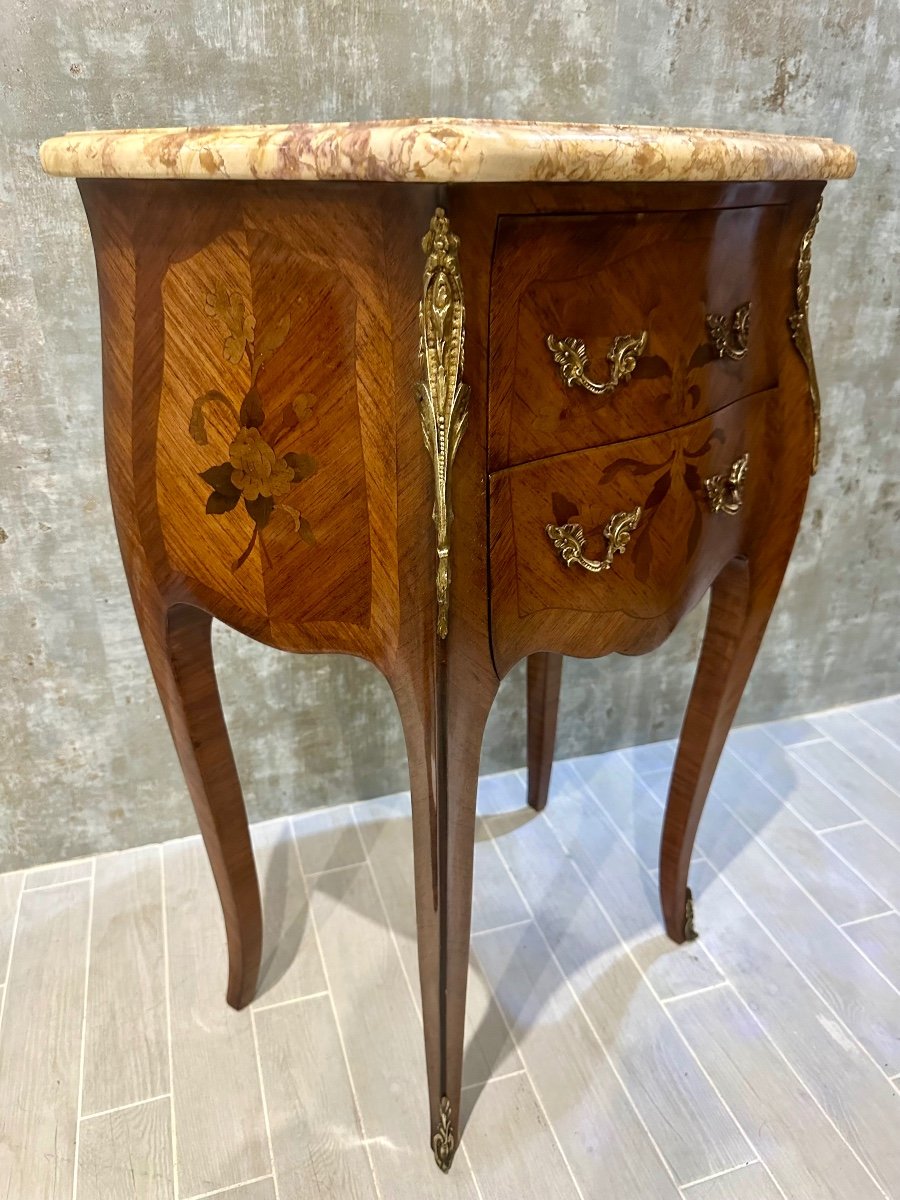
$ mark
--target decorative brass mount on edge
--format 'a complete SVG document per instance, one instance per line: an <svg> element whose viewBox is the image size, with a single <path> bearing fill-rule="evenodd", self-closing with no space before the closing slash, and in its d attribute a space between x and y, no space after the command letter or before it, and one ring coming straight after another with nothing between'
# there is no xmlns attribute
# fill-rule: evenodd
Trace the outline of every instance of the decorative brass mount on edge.
<svg viewBox="0 0 900 1200"><path fill-rule="evenodd" d="M451 1166L456 1146L455 1134L452 1123L452 1115L450 1102L447 1096L442 1096L440 1104L440 1123L432 1138L432 1145L436 1162L441 1171L447 1173Z"/></svg>
<svg viewBox="0 0 900 1200"><path fill-rule="evenodd" d="M749 301L736 308L731 314L711 313L706 316L707 326L719 358L727 357L737 361L744 358L747 353L749 340L751 304Z"/></svg>
<svg viewBox="0 0 900 1200"><path fill-rule="evenodd" d="M559 367L560 374L567 387L578 385L595 395L602 396L612 391L620 384L629 380L647 344L648 332L643 330L639 335L618 335L612 342L606 356L610 367L608 382L602 383L590 379L587 374L588 368L587 350L583 340L572 337L559 339L547 334L546 343Z"/></svg>
<svg viewBox="0 0 900 1200"><path fill-rule="evenodd" d="M711 510L715 513L722 512L729 515L735 515L740 511L743 500L743 486L747 475L750 453L746 453L733 463L728 473L709 477L704 482Z"/></svg>
<svg viewBox="0 0 900 1200"><path fill-rule="evenodd" d="M449 556L449 527L452 517L450 490L450 470L467 422L469 389L461 380L464 358L464 297L458 262L458 238L449 232L449 222L442 208L437 208L421 245L427 257L423 282L423 297L420 307L420 334L419 357L426 377L418 385L419 410L426 446L433 462L435 493L433 516L437 537L437 630L440 638L446 638L448 629L450 575Z"/></svg>
<svg viewBox="0 0 900 1200"><path fill-rule="evenodd" d="M584 556L585 534L581 524L547 525L546 532L563 561L568 567L575 563L592 573L602 572L610 568L615 554L624 552L642 514L641 505L630 512L619 512L610 517L603 531L607 544L606 556L601 560L593 560Z"/></svg>
<svg viewBox="0 0 900 1200"><path fill-rule="evenodd" d="M800 244L796 273L795 296L796 307L788 322L794 343L807 368L809 390L814 422L813 454L811 474L816 474L819 462L821 413L821 404L809 329L809 289L811 269L811 244L818 222L822 205L821 195L814 213Z"/></svg>

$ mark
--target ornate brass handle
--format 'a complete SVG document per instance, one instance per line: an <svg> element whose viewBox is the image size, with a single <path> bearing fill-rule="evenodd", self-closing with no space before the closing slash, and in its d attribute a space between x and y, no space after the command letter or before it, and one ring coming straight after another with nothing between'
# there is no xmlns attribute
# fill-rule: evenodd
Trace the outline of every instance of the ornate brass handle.
<svg viewBox="0 0 900 1200"><path fill-rule="evenodd" d="M603 531L607 544L605 557L601 560L593 560L584 556L585 533L581 524L547 525L546 532L563 561L568 567L575 563L591 573L598 573L610 569L615 554L624 552L642 514L642 508L638 506L630 512L619 512L610 517Z"/></svg>
<svg viewBox="0 0 900 1200"><path fill-rule="evenodd" d="M707 326L719 357L728 357L737 361L746 355L748 347L751 305L749 301L727 314L706 314Z"/></svg>
<svg viewBox="0 0 900 1200"><path fill-rule="evenodd" d="M547 336L546 343L559 367L560 375L568 388L577 385L596 395L604 395L614 390L620 383L628 381L647 345L648 331L643 331L637 335L618 335L612 342L606 356L610 370L608 382L601 383L589 378L587 349L583 341L573 337L558 339L551 335Z"/></svg>
<svg viewBox="0 0 900 1200"><path fill-rule="evenodd" d="M733 463L728 473L710 477L705 480L705 486L711 510L715 513L722 512L733 516L740 511L743 500L743 487L748 470L749 454L745 454Z"/></svg>

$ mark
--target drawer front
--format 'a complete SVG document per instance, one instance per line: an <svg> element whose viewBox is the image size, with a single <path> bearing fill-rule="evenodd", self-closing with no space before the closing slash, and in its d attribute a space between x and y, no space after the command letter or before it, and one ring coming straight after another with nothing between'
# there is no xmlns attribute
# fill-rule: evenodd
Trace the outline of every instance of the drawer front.
<svg viewBox="0 0 900 1200"><path fill-rule="evenodd" d="M779 395L771 391L738 401L718 413L676 430L518 466L491 476L490 494L492 628L498 662L505 670L517 659L523 623L546 634L539 647L588 656L607 651L611 627L597 617L625 618L627 623L654 621L697 600L727 560L740 552L743 531L767 503L767 428ZM564 612L567 618L554 629L553 621ZM557 631L569 641L555 645ZM572 614L584 614L585 621L572 620Z"/></svg>
<svg viewBox="0 0 900 1200"><path fill-rule="evenodd" d="M492 274L490 342L490 465L493 470L555 454L669 429L717 410L739 398L776 385L778 348L786 336L786 315L779 289L771 281L784 208L776 205L718 210L502 218Z"/></svg>

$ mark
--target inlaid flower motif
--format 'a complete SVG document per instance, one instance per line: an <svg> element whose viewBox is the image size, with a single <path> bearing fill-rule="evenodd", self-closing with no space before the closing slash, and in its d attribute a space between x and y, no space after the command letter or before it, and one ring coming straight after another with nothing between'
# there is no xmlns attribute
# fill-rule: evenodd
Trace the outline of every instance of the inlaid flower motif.
<svg viewBox="0 0 900 1200"><path fill-rule="evenodd" d="M232 465L231 482L242 494L246 500L252 501L260 497L277 497L285 495L291 490L294 480L294 472L284 459L279 457L263 438L257 428L249 427L240 430L229 448L229 457Z"/></svg>
<svg viewBox="0 0 900 1200"><path fill-rule="evenodd" d="M218 388L210 390L195 398L187 430L198 445L206 445L209 441L205 412L212 403L229 413L237 428L228 448L228 460L200 472L200 477L211 489L206 505L206 514L219 516L232 511L241 501L254 526L247 546L231 567L237 572L252 552L261 530L265 528L276 511L282 512L302 541L312 544L315 540L312 527L299 508L285 501L294 488L317 472L316 462L308 453L280 452L278 443L284 436L296 440L295 430L310 416L314 398L306 393L298 395L282 415L279 429L265 437L261 430L266 418L258 381L266 365L286 339L290 328L290 313L255 338L255 318L247 312L243 298L238 293L229 293L220 280L206 298L206 314L217 317L225 332L222 350L224 360L235 365L246 355L250 371L250 385L239 405Z"/></svg>

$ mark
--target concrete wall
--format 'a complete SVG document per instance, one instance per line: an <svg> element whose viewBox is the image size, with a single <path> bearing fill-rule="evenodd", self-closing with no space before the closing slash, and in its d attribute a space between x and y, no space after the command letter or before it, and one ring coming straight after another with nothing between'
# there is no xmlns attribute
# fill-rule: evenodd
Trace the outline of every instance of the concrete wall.
<svg viewBox="0 0 900 1200"><path fill-rule="evenodd" d="M191 832L192 814L140 645L115 544L103 467L96 292L89 238L74 183L43 178L36 154L40 139L68 129L169 124L446 115L712 125L831 135L858 148L862 165L854 182L830 185L814 251L812 323L824 403L823 457L788 580L742 710L741 720L753 721L898 691L898 516L897 214L898 8L895 0L802 0L748 5L747 0L462 0L458 2L237 0L0 0L2 102L0 257L0 712L0 869ZM386 686L369 665L335 658L291 659L221 630L216 637L222 688L252 813L257 818L406 787L400 727ZM563 756L668 736L677 730L699 643L702 615L698 610L652 658L567 663L558 750ZM487 735L484 770L521 764L524 752L522 675L505 685Z"/></svg>

